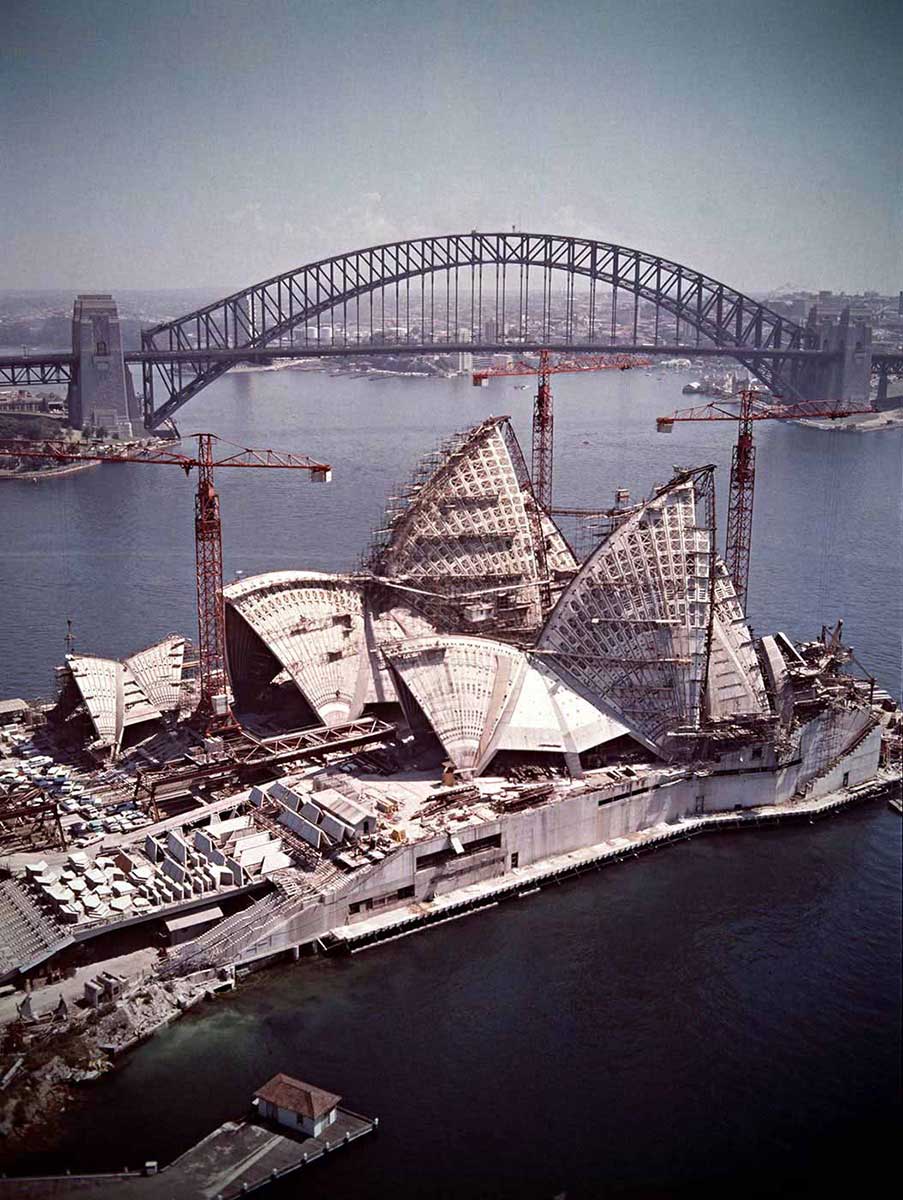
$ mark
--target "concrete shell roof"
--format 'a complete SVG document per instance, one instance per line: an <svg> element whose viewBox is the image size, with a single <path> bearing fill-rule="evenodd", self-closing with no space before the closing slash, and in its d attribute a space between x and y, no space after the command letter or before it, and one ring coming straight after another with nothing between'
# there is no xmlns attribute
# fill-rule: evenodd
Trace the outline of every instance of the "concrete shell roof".
<svg viewBox="0 0 903 1200"><path fill-rule="evenodd" d="M548 619L531 656L493 638L466 635L468 598L480 593L495 602L508 589L524 622L510 633L535 631L541 609L536 538L541 529L549 570L564 579L577 568L574 559L550 517L536 510L523 457L507 418L493 418L457 436L421 466L416 482L388 518L385 543L370 561L374 575L334 575L308 571L273 572L231 584L223 590L227 604L261 640L326 724L355 718L368 703L412 696L458 768L481 771L497 749L583 751L627 732L654 750L672 729L699 724L704 699L712 717L767 713L768 704L750 635L723 563L717 562L708 695L704 691L710 598L711 534L697 518L694 476L681 475L630 514L574 575Z"/></svg>
<svg viewBox="0 0 903 1200"><path fill-rule="evenodd" d="M224 599L235 602L258 591L263 584L273 591L284 586L292 588L303 582L325 581L330 582L338 580L349 582L353 581L353 576L314 571L292 570L283 570L268 572L232 581L223 588Z"/></svg>
<svg viewBox="0 0 903 1200"><path fill-rule="evenodd" d="M540 752L577 753L620 736L629 730L606 706L593 704L573 690L547 663L506 644L488 639L451 635L386 646L384 654L430 725L454 765L463 772L477 774L485 770L496 750L505 749Z"/></svg>
<svg viewBox="0 0 903 1200"><path fill-rule="evenodd" d="M524 624L535 628L541 620L539 588L528 586L538 580L544 554L552 571L573 572L578 565L552 519L538 509L523 456L507 417L491 418L455 437L440 451L422 463L410 489L386 515L386 544L375 553L370 563L376 576L398 580L452 597L502 583L517 588L525 607ZM536 546L540 536L545 546Z"/></svg>
<svg viewBox="0 0 903 1200"><path fill-rule="evenodd" d="M556 669L596 702L610 704L635 734L654 748L671 729L699 724L706 670L706 641L710 602L710 533L697 522L694 478L681 476L636 510L588 559L557 604L536 646L548 656ZM770 711L751 637L725 565L716 558L707 712L717 718Z"/></svg>
<svg viewBox="0 0 903 1200"><path fill-rule="evenodd" d="M411 694L442 744L451 761L461 770L478 771L483 765L498 724L526 669L526 656L513 647L486 639L450 635L445 637L427 638L386 647L386 657Z"/></svg>
<svg viewBox="0 0 903 1200"><path fill-rule="evenodd" d="M67 666L84 703L99 741L102 745L118 748L126 728L144 721L162 718L162 712L153 705L129 668L123 662L93 656L67 655Z"/></svg>
<svg viewBox="0 0 903 1200"><path fill-rule="evenodd" d="M323 721L329 724L341 723L361 707L357 693L363 625L363 589L361 583L347 576L285 571L256 576L224 588L224 599L257 634L292 678Z"/></svg>
<svg viewBox="0 0 903 1200"><path fill-rule="evenodd" d="M537 648L547 654L558 672L577 683L589 697L612 705L626 724L654 745L672 728L699 722L708 620L708 569L710 549L709 532L697 523L695 487L689 476L674 481L624 521L590 557L564 593L542 632Z"/></svg>
<svg viewBox="0 0 903 1200"><path fill-rule="evenodd" d="M223 591L230 615L226 630L233 681L262 682L276 659L323 722L334 725L358 716L366 703L396 700L393 678L379 650L384 643L426 636L441 630L457 633L464 625L484 621L486 606L496 614L504 627L533 634L542 620L537 539L541 539L547 566L558 584L577 570L573 555L551 518L537 507L522 454L507 418L492 418L452 438L443 449L420 466L417 482L388 520L388 541L372 560L373 574L342 575L308 571L277 571L231 583ZM231 619L234 613L257 638L246 638L246 630ZM261 641L273 659L259 655Z"/></svg>
<svg viewBox="0 0 903 1200"><path fill-rule="evenodd" d="M298 571L282 571L256 576L225 587L224 600L254 631L293 680L307 701L326 724L337 724L358 716L365 703L395 700L394 688L377 650L382 641L429 633L433 627L421 616L400 606L378 611L368 598L366 579L354 576Z"/></svg>
<svg viewBox="0 0 903 1200"><path fill-rule="evenodd" d="M532 750L580 753L628 733L629 729L603 701L592 703L566 683L541 657L530 654L528 670L524 673L516 700L504 721L492 749Z"/></svg>
<svg viewBox="0 0 903 1200"><path fill-rule="evenodd" d="M179 706L186 641L184 637L173 635L158 643L125 659L124 665L132 674L152 705L164 712L174 710Z"/></svg>
<svg viewBox="0 0 903 1200"><path fill-rule="evenodd" d="M764 682L752 638L726 566L720 558L716 562L715 607L708 693L708 714L716 719L742 715L768 715L770 708Z"/></svg>

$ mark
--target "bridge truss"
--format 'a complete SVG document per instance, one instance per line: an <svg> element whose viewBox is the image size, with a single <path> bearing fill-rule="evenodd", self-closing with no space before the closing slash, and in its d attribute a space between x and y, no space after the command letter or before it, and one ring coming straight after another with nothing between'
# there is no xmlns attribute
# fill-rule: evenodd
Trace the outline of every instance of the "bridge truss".
<svg viewBox="0 0 903 1200"><path fill-rule="evenodd" d="M0 387L21 387L63 385L67 386L71 384L76 370L75 356L67 354L31 356L25 354L5 357L0 362Z"/></svg>
<svg viewBox="0 0 903 1200"><path fill-rule="evenodd" d="M155 326L142 334L145 417L148 428L157 426L233 365L237 353L268 349L286 354L411 351L450 352L497 347L615 348L672 346L687 351L719 349L739 360L772 391L795 397L802 357L817 351L807 330L742 293L691 268L642 251L593 240L513 231L504 233L470 233L421 238L362 249L306 265L264 281L175 320ZM155 385L164 395L158 408L154 401Z"/></svg>

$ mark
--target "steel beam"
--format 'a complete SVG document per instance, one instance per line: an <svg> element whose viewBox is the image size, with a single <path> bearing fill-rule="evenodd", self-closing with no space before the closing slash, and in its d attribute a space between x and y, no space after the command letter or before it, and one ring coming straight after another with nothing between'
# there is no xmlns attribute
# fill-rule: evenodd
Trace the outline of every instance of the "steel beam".
<svg viewBox="0 0 903 1200"><path fill-rule="evenodd" d="M809 347L807 331L761 304L696 271L639 250L579 238L512 232L454 234L371 247L317 262L264 281L171 322L159 325L143 333L143 353L189 349L204 350L254 350L293 337L294 329L307 326L325 315L366 297L372 336L374 295L381 293L380 332L385 341L385 290L395 288L395 312L399 313L399 284L421 279L419 348L441 345L448 351L460 343L449 333L450 283L454 270L456 309L459 271L471 273L471 295L476 271L480 277L479 298L480 334L473 320L469 349L482 348L484 315L483 267L494 267L495 304L489 309L502 345L507 344L508 267L544 271L542 335L549 332L554 321L563 324L566 347L577 346L574 281L580 278L612 287L609 345L617 341L617 293L623 290L671 315L679 348L681 323L694 329L694 350L706 340L726 355L780 348L782 357L751 358L754 372L774 391L793 390L789 378L778 379L778 369L792 352ZM195 360L187 379L171 358L153 362L157 377L163 381L168 398L154 416L155 424L169 416L228 367L227 359L212 355ZM436 338L435 278L445 280L446 338ZM566 274L563 304L558 302L550 284L553 270ZM425 279L430 281L428 315ZM300 294L306 302L294 303Z"/></svg>

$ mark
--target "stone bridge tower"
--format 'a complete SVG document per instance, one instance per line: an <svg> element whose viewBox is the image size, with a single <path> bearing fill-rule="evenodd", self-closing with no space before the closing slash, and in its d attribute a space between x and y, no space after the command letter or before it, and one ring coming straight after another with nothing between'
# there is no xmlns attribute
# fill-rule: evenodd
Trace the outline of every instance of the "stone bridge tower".
<svg viewBox="0 0 903 1200"><path fill-rule="evenodd" d="M807 325L807 342L813 347L832 354L832 359L803 367L800 379L800 391L803 398L815 401L841 401L860 404L867 404L870 393L872 346L872 332L870 327L862 321L851 322L850 308L844 308L836 322L829 317L819 318L817 308L810 309Z"/></svg>
<svg viewBox="0 0 903 1200"><path fill-rule="evenodd" d="M128 438L134 435L133 422L140 423L140 406L136 399L130 373L124 363L121 331L117 305L110 294L88 294L78 296L74 303L72 326L73 351L77 358L77 369L68 394L69 421L73 428L105 428L111 435Z"/></svg>

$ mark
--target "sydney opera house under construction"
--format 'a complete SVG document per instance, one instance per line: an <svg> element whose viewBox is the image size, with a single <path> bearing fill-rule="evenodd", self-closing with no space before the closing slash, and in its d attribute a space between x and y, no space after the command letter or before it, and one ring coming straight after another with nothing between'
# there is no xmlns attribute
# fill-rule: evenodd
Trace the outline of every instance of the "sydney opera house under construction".
<svg viewBox="0 0 903 1200"><path fill-rule="evenodd" d="M238 701L251 705L275 679L296 689L312 720L333 724L359 716L367 705L398 703L412 731L433 735L462 779L492 771L496 755L520 754L577 777L584 756L630 745L667 760L689 756L700 725L762 731L771 713L759 662L724 566L715 554L706 510L712 480L708 470L686 472L624 515L612 534L581 568L549 515L537 505L518 444L506 419L490 419L459 437L424 465L407 494L396 501L361 573L348 575L278 572L244 580L225 589L230 667Z"/></svg>
<svg viewBox="0 0 903 1200"><path fill-rule="evenodd" d="M581 562L536 496L508 418L492 418L453 438L427 459L391 506L359 569L342 575L287 569L231 583L224 590L226 646L235 708L252 728L309 731L294 740L261 734L248 751L211 738L205 753L160 772L162 796L183 780L198 804L179 819L149 813L145 827L59 874L38 863L19 886L18 907L39 907L46 948L33 947L32 961L54 954L53 937L88 938L119 920L156 920L247 894L256 898L170 952L165 972L248 964L303 947L350 946L405 931L575 871L706 829L817 815L888 783L887 746L899 737L900 710L868 680L856 675L839 627L799 646L781 633L753 638L715 542L713 471L708 467L679 471L645 500L617 511L604 537ZM87 712L99 746L120 745L127 730L152 731L178 710L185 644L172 638L123 662L70 656L62 696L63 714Z"/></svg>

